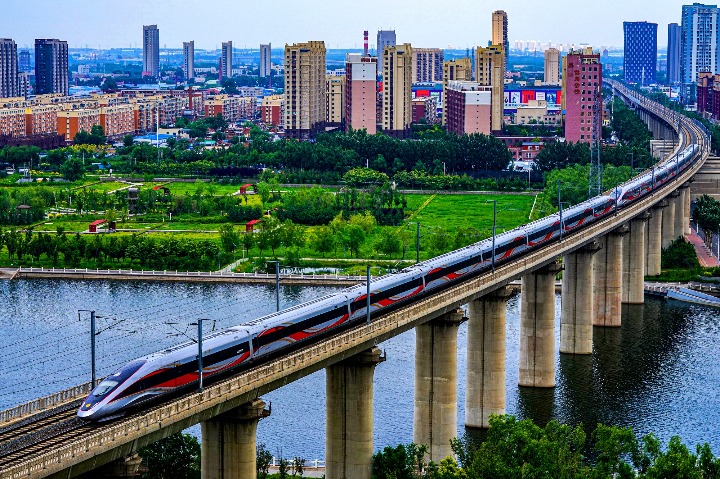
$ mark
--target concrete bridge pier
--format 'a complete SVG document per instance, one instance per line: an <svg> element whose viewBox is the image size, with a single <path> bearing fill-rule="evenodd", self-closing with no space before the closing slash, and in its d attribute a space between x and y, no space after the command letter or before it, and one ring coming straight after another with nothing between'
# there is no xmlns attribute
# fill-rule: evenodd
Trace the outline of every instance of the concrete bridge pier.
<svg viewBox="0 0 720 479"><path fill-rule="evenodd" d="M536 271L522 276L520 343L519 374L519 385L531 387L555 387L555 344L554 340L555 306L555 278L562 269L562 265L558 263L552 263Z"/></svg>
<svg viewBox="0 0 720 479"><path fill-rule="evenodd" d="M672 192L666 199L668 206L663 210L662 219L662 249L666 249L677 237L675 235L675 215L676 203L674 199L678 196L678 192Z"/></svg>
<svg viewBox="0 0 720 479"><path fill-rule="evenodd" d="M593 256L603 247L598 241L592 241L583 247L563 256L564 270L562 281L562 296L560 342L560 352L572 354L592 354L593 321L594 315L593 286Z"/></svg>
<svg viewBox="0 0 720 479"><path fill-rule="evenodd" d="M372 472L373 438L373 380L375 367L381 362L385 360L379 348L374 347L355 356L328 367L326 373L326 478L331 479L370 479Z"/></svg>
<svg viewBox="0 0 720 479"><path fill-rule="evenodd" d="M683 185L677 190L679 194L675 199L675 238L683 237L685 233L685 221L690 212L685 210L686 197L689 191L686 185Z"/></svg>
<svg viewBox="0 0 720 479"><path fill-rule="evenodd" d="M257 473L256 468L256 436L257 426L260 419L269 416L269 411L265 408L266 404L262 399L257 399L201 423L202 442L201 467L201 479L254 479Z"/></svg>
<svg viewBox="0 0 720 479"><path fill-rule="evenodd" d="M593 285L594 291L593 298L595 314L593 320L593 326L612 327L621 327L621 313L623 282L622 268L623 264L623 236L629 232L629 227L623 225L603 237L603 249L594 255L593 274Z"/></svg>
<svg viewBox="0 0 720 479"><path fill-rule="evenodd" d="M506 314L507 300L512 292L506 286L468 304L468 323L466 381L465 426L472 428L489 428L489 415L494 414L504 414L506 406L506 362L505 358L506 344Z"/></svg>
<svg viewBox="0 0 720 479"><path fill-rule="evenodd" d="M691 218L691 189L690 189L693 178L684 185L685 189L685 193L684 198L685 198L684 209L684 223L683 234L691 234L691 224L690 226Z"/></svg>
<svg viewBox="0 0 720 479"><path fill-rule="evenodd" d="M650 213L644 212L631 220L629 225L630 231L623 239L623 285L622 302L629 304L644 304L644 283L646 252L645 254L646 238L645 240L646 227L645 223L650 219Z"/></svg>
<svg viewBox="0 0 720 479"><path fill-rule="evenodd" d="M654 206L650 211L651 216L648 223L648 227L646 243L646 274L649 276L656 276L661 274L661 261L662 239L663 209L668 206L668 202L664 200Z"/></svg>
<svg viewBox="0 0 720 479"><path fill-rule="evenodd" d="M457 436L457 334L459 325L465 320L463 310L456 310L416 327L415 387L414 410L414 443L428 445L429 459L438 463L446 457L453 455L449 440Z"/></svg>

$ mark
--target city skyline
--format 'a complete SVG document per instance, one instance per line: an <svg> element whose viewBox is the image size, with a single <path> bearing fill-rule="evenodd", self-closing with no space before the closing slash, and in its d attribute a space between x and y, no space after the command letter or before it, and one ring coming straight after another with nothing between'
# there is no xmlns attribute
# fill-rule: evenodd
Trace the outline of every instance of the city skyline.
<svg viewBox="0 0 720 479"><path fill-rule="evenodd" d="M491 37L491 15L494 10L502 9L508 13L508 35L511 43L516 40L538 40L542 42L585 44L622 47L623 41L623 21L646 21L660 24L680 23L682 3L665 0L656 1L650 11L645 4L607 0L600 9L593 4L568 0L548 0L541 5L527 0L516 0L512 2L455 0L443 3L442 8L430 0L399 0L390 4L376 0L367 0L350 16L345 4L278 0L271 11L263 4L238 4L229 0L206 2L202 8L188 0L158 0L151 4L136 0L128 0L122 9L81 0L58 4L37 0L6 0L6 11L13 12L13 19L4 26L2 36L16 40L19 49L33 46L35 38L58 38L68 41L70 48L142 47L142 26L156 23L161 32L160 48L182 48L183 41L195 40L197 49L219 49L223 41L232 40L236 48L259 48L259 44L271 42L278 47L287 43L311 40L323 40L329 48L362 48L362 30L395 29L399 43L408 42L419 47L455 48L462 49L485 44ZM659 28L658 47L662 49L667 43L667 28ZM246 22L238 21L239 17L249 18ZM578 18L592 18L582 23Z"/></svg>

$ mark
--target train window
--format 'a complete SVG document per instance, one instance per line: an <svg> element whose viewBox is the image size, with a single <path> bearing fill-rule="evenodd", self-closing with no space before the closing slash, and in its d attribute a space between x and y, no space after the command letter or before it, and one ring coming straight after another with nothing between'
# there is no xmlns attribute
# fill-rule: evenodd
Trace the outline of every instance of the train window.
<svg viewBox="0 0 720 479"><path fill-rule="evenodd" d="M95 397L100 397L106 394L116 387L120 382L108 379L105 379L93 390L92 395L97 396Z"/></svg>

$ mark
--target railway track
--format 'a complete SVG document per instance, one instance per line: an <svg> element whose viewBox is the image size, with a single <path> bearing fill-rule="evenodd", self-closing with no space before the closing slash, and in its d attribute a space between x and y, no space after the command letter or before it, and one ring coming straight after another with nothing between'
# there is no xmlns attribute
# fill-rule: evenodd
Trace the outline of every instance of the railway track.
<svg viewBox="0 0 720 479"><path fill-rule="evenodd" d="M76 411L82 401L78 400L34 415L10 425L0 428L0 469L22 458L28 458L40 453L69 440L77 435L72 432L78 430L82 431L93 427L76 418Z"/></svg>

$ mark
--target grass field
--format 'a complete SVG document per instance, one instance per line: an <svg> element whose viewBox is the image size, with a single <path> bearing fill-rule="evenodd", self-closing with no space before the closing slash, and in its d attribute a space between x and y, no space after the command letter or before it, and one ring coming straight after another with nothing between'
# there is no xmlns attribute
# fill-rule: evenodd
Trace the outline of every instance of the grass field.
<svg viewBox="0 0 720 479"><path fill-rule="evenodd" d="M395 263L402 258L402 253L387 256L376 251L376 244L384 231L402 232L405 239L405 260L415 260L415 222L421 222L421 259L426 259L457 246L455 242L458 230L473 228L477 231L465 237L464 243L478 241L491 235L493 215L492 201L497 200L497 224L499 233L527 222L534 200L532 195L508 195L410 194L406 196L407 202L407 217L401 226L378 226L366 239L360 249L359 258L377 261L390 261ZM219 234L207 231L217 231L224 223L203 223L191 215L174 215L173 221L157 221L158 217L151 221L144 222L140 216L117 224L118 229L130 229L139 231L158 230L146 234L159 239L166 238L219 241ZM55 217L37 226L35 231L55 232L58 226L62 226L68 234L85 231L94 216L87 216L81 219L73 215L66 217ZM193 183L172 183L170 187L174 194L193 193L198 186ZM307 242L298 252L301 258L321 258L321 254L314 250L311 241ZM344 250L342 245L338 245L336 251L326 254L327 259L354 259L348 251ZM216 185L215 195L237 190L238 186ZM89 188L101 187L108 191L116 188L119 184L109 182L96 185L88 185ZM255 246L251 251L252 256L273 256L270 250L261 251ZM433 245L433 237L438 234L444 236L447 243L443 246ZM249 204L260 204L259 195L248 195ZM275 251L275 255L284 258L287 252L283 246ZM5 250L0 256L0 263L9 264ZM239 244L235 255L239 258L244 254ZM311 238L313 227L307 227L306 238ZM236 224L236 230L244 233L244 224ZM42 257L41 265L49 266L49 261ZM103 215L96 215L96 219L102 219ZM156 183L143 186L153 187ZM206 193L208 185L203 185Z"/></svg>

